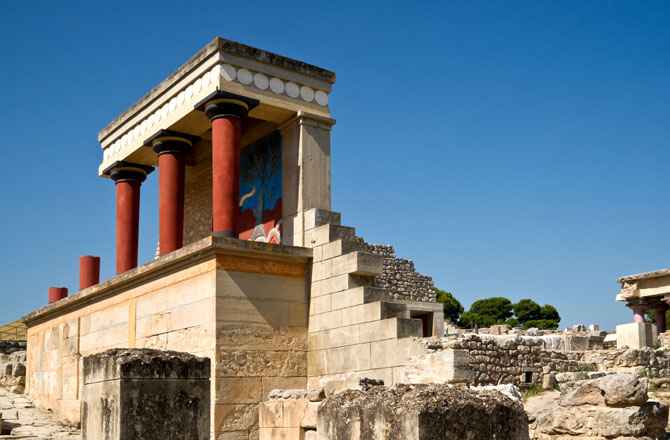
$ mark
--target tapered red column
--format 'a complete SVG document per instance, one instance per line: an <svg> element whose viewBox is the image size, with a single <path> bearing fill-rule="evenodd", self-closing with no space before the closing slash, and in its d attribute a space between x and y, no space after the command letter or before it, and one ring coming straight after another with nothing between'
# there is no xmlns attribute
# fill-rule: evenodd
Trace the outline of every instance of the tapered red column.
<svg viewBox="0 0 670 440"><path fill-rule="evenodd" d="M234 117L225 116L212 120L212 166L213 188L213 230L216 235L231 237L237 237L239 188L240 145L241 119Z"/></svg>
<svg viewBox="0 0 670 440"><path fill-rule="evenodd" d="M196 109L204 111L206 115L212 121L212 137L213 217L212 222L214 235L228 237L237 237L238 231L239 194L240 164L240 139L242 127L242 122L247 116L249 110L258 105L259 101L221 91L217 91L196 105Z"/></svg>
<svg viewBox="0 0 670 440"><path fill-rule="evenodd" d="M100 257L88 255L80 257L79 262L79 291L89 287L90 287L99 283L100 263Z"/></svg>
<svg viewBox="0 0 670 440"><path fill-rule="evenodd" d="M48 302L50 304L54 302L58 301L68 296L68 289L64 287L49 287L49 291Z"/></svg>
<svg viewBox="0 0 670 440"><path fill-rule="evenodd" d="M146 175L154 169L151 167L123 162L117 162L111 167L110 176L116 183L116 272L119 274L137 267L138 255L140 193L141 182L146 179Z"/></svg>
<svg viewBox="0 0 670 440"><path fill-rule="evenodd" d="M644 313L647 306L643 304L629 304L628 307L633 310L634 314L634 322L637 323L643 323L644 321Z"/></svg>
<svg viewBox="0 0 670 440"><path fill-rule="evenodd" d="M193 143L201 138L186 134L167 130L161 130L146 141L145 145L150 144L158 155L159 163L159 250L161 256L181 248L183 244L185 165L185 155L191 148Z"/></svg>
<svg viewBox="0 0 670 440"><path fill-rule="evenodd" d="M668 310L668 306L664 304L654 306L653 310L655 317L655 321L657 329L657 334L665 333L666 329L666 311Z"/></svg>

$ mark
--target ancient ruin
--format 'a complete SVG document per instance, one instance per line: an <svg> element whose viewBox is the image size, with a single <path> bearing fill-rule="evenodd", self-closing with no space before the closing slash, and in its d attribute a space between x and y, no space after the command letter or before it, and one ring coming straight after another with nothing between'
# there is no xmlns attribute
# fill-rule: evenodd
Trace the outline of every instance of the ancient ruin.
<svg viewBox="0 0 670 440"><path fill-rule="evenodd" d="M390 245L369 244L331 208L330 165L330 132L335 123L327 106L336 75L325 69L218 37L104 128L97 136L103 151L98 173L116 186L116 277L99 280L100 258L81 256L79 290L69 295L67 287L50 287L47 305L21 318L27 327L27 349L7 342L0 384L14 393L26 392L22 402L31 410L32 426L22 414L1 412L13 436L42 429L45 438L75 438L82 427L82 438L115 439L159 437L226 440L383 439L604 439L663 438L668 420L668 405L650 400L649 383L659 388L670 375L670 356L663 347L651 348L657 328L640 320L642 300L660 313L666 273L622 278L622 297L635 311L635 329L617 328L617 342L607 332L578 326L566 332L516 329L504 325L466 330L447 325L430 277L417 273L411 261L398 258ZM156 177L159 184L159 244L154 261L138 262L139 201L142 181ZM46 409L65 422L48 420Z"/></svg>

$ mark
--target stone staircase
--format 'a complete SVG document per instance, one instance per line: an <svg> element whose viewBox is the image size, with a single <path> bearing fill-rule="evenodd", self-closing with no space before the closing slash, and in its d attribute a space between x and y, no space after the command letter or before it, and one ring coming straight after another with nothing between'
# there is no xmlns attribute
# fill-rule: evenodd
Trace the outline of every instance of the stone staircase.
<svg viewBox="0 0 670 440"><path fill-rule="evenodd" d="M425 353L425 348L408 337L422 337L423 332L421 319L411 319L407 305L394 301L388 289L374 287L374 278L383 273L383 256L368 252L368 245L355 235L355 229L340 225L340 213L314 209L304 213L304 246L313 248L313 256L308 334L308 388L319 388L326 382L365 377L384 380L388 386L402 379L407 358L412 355Z"/></svg>

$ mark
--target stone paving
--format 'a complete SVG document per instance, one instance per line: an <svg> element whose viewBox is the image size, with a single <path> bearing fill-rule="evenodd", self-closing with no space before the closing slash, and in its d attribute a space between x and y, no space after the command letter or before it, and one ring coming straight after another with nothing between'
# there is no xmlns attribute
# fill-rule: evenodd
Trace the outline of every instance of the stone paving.
<svg viewBox="0 0 670 440"><path fill-rule="evenodd" d="M66 440L81 440L80 431L67 425L51 413L42 409L36 408L31 401L24 394L15 394L0 387L0 411L2 415L2 427L0 439Z"/></svg>

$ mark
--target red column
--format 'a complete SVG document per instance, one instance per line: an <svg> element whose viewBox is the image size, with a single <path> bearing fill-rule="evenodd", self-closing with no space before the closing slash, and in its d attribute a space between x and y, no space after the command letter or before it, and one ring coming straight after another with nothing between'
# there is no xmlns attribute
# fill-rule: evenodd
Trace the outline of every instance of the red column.
<svg viewBox="0 0 670 440"><path fill-rule="evenodd" d="M647 305L633 304L632 305L628 305L628 307L632 309L634 313L634 322L637 323L644 323L644 314L646 306Z"/></svg>
<svg viewBox="0 0 670 440"><path fill-rule="evenodd" d="M116 184L116 267L117 275L137 267L138 251L139 219L140 195L140 187L147 174L153 171L153 167L125 162L116 162L107 170Z"/></svg>
<svg viewBox="0 0 670 440"><path fill-rule="evenodd" d="M116 263L117 275L137 267L138 251L139 217L140 195L140 181L125 181L117 182L116 187L117 200L116 233Z"/></svg>
<svg viewBox="0 0 670 440"><path fill-rule="evenodd" d="M655 321L657 329L657 334L665 333L666 329L665 319L666 315L666 310L669 308L665 305L660 305L653 308L653 310L655 317Z"/></svg>
<svg viewBox="0 0 670 440"><path fill-rule="evenodd" d="M90 287L99 283L100 263L100 257L86 255L79 258L79 291L89 287Z"/></svg>
<svg viewBox="0 0 670 440"><path fill-rule="evenodd" d="M64 287L49 287L49 293L48 300L49 304L53 303L67 297L68 295L68 289Z"/></svg>
<svg viewBox="0 0 670 440"><path fill-rule="evenodd" d="M191 148L193 143L201 139L198 137L169 130L160 130L146 141L145 145L150 144L158 155L159 167L159 244L160 256L181 248L183 244L184 202L185 180L185 155Z"/></svg>
<svg viewBox="0 0 670 440"><path fill-rule="evenodd" d="M237 237L238 228L240 164L240 140L243 120L248 116L248 112L259 104L258 100L222 91L216 91L195 105L196 110L204 111L212 124L212 166L213 188L213 231L214 235L226 237Z"/></svg>
<svg viewBox="0 0 670 440"><path fill-rule="evenodd" d="M213 187L213 230L216 236L237 237L239 189L239 180L241 119L235 117L227 116L212 120L212 165Z"/></svg>
<svg viewBox="0 0 670 440"><path fill-rule="evenodd" d="M161 256L182 247L183 241L184 195L184 183L185 175L184 154L166 153L159 156L159 244Z"/></svg>

